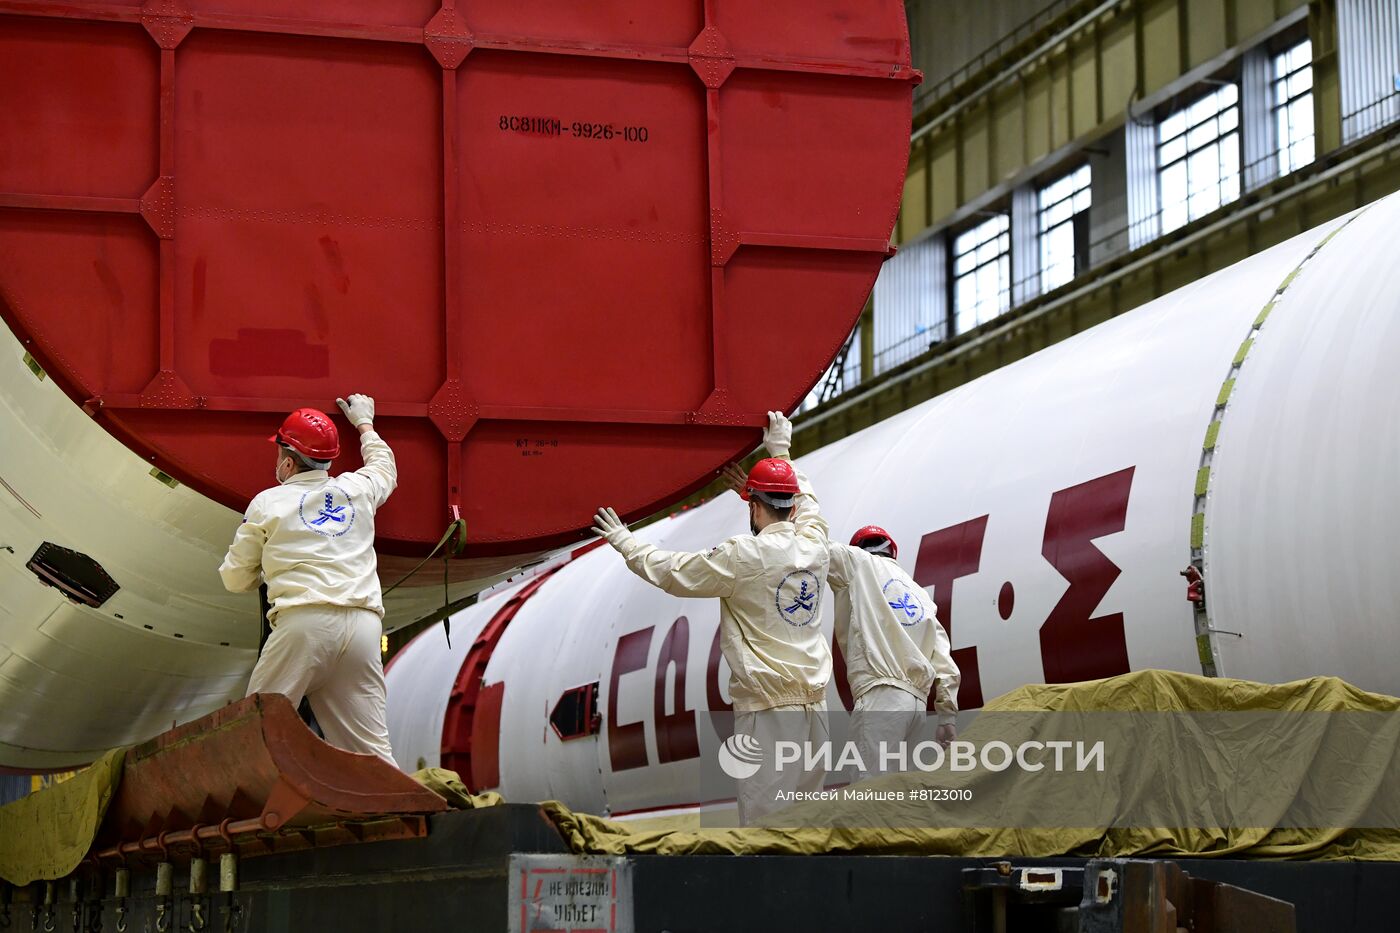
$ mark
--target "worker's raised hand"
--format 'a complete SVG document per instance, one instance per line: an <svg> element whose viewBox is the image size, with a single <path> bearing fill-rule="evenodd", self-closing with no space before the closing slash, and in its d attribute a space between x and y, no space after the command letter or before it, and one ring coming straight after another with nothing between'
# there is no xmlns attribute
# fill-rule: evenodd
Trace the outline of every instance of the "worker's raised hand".
<svg viewBox="0 0 1400 933"><path fill-rule="evenodd" d="M764 434L763 443L770 457L780 458L788 456L791 447L792 427L790 420L780 411L769 411L768 416L769 422Z"/></svg>
<svg viewBox="0 0 1400 933"><path fill-rule="evenodd" d="M951 723L937 725L935 739L945 750L957 738L957 729L955 724Z"/></svg>
<svg viewBox="0 0 1400 933"><path fill-rule="evenodd" d="M742 496L747 483L747 475L737 462L731 462L725 466L721 472L721 476L727 487Z"/></svg>
<svg viewBox="0 0 1400 933"><path fill-rule="evenodd" d="M595 534L604 539L613 547L625 556L633 540L633 536L625 523L621 520L613 509L608 507L602 507L595 513L593 530Z"/></svg>
<svg viewBox="0 0 1400 933"><path fill-rule="evenodd" d="M353 426L372 425L375 414L375 406L373 397L362 394L351 394L347 399L337 398L336 403Z"/></svg>

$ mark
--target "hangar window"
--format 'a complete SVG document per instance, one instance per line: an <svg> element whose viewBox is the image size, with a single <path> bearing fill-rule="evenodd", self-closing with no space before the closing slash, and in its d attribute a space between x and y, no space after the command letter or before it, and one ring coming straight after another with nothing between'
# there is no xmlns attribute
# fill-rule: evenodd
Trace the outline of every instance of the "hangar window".
<svg viewBox="0 0 1400 933"><path fill-rule="evenodd" d="M1278 149L1279 175L1287 174L1312 162L1315 156L1315 145L1311 43L1305 40L1272 58L1272 85L1273 111Z"/></svg>
<svg viewBox="0 0 1400 933"><path fill-rule="evenodd" d="M1041 291L1050 291L1068 282L1087 267L1089 251L1090 168L1087 164L1038 190L1037 199Z"/></svg>
<svg viewBox="0 0 1400 933"><path fill-rule="evenodd" d="M1008 310L1010 305L1010 220L1007 214L999 213L956 236L952 251L953 276L954 334L964 333Z"/></svg>
<svg viewBox="0 0 1400 933"><path fill-rule="evenodd" d="M1215 90L1162 120L1157 126L1158 183L1162 233L1166 233L1202 216L1239 197L1241 185L1240 172L1240 114L1238 85L1226 82Z"/></svg>

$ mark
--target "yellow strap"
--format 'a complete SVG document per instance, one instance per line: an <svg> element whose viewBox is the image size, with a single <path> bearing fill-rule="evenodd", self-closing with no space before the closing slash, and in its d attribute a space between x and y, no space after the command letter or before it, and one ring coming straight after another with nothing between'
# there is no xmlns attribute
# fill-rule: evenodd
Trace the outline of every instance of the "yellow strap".
<svg viewBox="0 0 1400 933"><path fill-rule="evenodd" d="M458 519L450 523L446 530L431 552L403 577L383 591L384 595L388 594L419 572L448 542L455 534L457 539L454 543L450 553L454 556L460 555L465 547L466 524L464 519Z"/></svg>

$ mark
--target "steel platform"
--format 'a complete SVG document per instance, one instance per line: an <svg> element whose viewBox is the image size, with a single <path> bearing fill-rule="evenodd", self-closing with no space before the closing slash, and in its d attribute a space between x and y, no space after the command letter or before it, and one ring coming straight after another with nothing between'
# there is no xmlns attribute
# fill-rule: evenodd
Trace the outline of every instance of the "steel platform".
<svg viewBox="0 0 1400 933"><path fill-rule="evenodd" d="M109 864L86 866L78 880L2 892L13 929L116 930L217 930L268 933L314 930L515 931L552 929L626 931L864 930L897 931L1051 931L1175 933L1178 924L1197 933L1378 933L1395 929L1393 892L1400 889L1400 863L1210 860L975 859L896 856L573 856L539 806L516 804L429 815L427 836L283 850L269 844L267 854L251 858L246 844L232 871L221 877L217 858L194 871L206 893L191 894L191 859L176 860L163 870L147 858L126 861L125 897L117 897L118 872Z"/></svg>

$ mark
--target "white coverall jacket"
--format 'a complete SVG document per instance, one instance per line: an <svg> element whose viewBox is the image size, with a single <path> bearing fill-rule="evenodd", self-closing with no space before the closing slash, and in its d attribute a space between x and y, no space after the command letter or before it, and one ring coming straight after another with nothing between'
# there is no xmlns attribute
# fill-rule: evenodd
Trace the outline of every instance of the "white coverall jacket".
<svg viewBox="0 0 1400 933"><path fill-rule="evenodd" d="M895 559L844 544L831 544L829 578L835 599L835 635L843 655L853 698L857 699L875 687L890 686L909 692L924 705L936 681L935 706L940 724L955 721L960 674L951 657L949 636L936 618L936 607L926 590L915 583Z"/></svg>
<svg viewBox="0 0 1400 933"><path fill-rule="evenodd" d="M820 600L828 569L828 530L805 474L796 472L801 490L791 521L770 524L757 535L734 536L707 552L668 552L630 538L632 545L623 555L630 570L672 595L691 597L719 597L721 610L721 650L731 669L730 694L736 714L783 706L821 704L832 672L832 657L820 624Z"/></svg>
<svg viewBox="0 0 1400 933"><path fill-rule="evenodd" d="M227 588L236 592L257 589L260 577L267 584L273 630L252 673L247 693L282 693L295 705L306 695L328 742L347 751L377 755L394 765L385 716L386 697L380 649L383 609L374 548L375 514L396 487L396 464L390 447L372 430L361 435L362 469L332 477L323 469L297 473L283 484L263 491L252 500L219 572Z"/></svg>
<svg viewBox="0 0 1400 933"><path fill-rule="evenodd" d="M260 573L268 588L269 619L275 627L278 614L295 606L324 605L368 609L382 618L384 613L374 547L376 513L396 487L397 473L393 452L377 433L370 431L361 436L362 469L332 477L322 469L295 474L284 484L261 491L251 502L220 570L226 588L237 593L257 589Z"/></svg>

